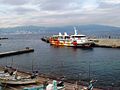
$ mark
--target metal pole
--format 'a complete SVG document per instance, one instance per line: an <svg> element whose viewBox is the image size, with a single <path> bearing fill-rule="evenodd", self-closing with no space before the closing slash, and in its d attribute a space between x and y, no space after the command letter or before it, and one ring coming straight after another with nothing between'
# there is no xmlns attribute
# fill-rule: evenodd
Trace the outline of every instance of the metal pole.
<svg viewBox="0 0 120 90"><path fill-rule="evenodd" d="M33 72L33 59L32 61L32 74Z"/></svg>
<svg viewBox="0 0 120 90"><path fill-rule="evenodd" d="M89 82L90 80L90 60L89 62Z"/></svg>
<svg viewBox="0 0 120 90"><path fill-rule="evenodd" d="M13 66L13 56L12 58L11 69Z"/></svg>

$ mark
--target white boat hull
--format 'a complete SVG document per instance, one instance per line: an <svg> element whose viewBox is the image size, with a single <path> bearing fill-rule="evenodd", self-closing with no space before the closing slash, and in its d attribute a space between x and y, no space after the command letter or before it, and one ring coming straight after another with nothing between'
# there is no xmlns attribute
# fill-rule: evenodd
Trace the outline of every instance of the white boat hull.
<svg viewBox="0 0 120 90"><path fill-rule="evenodd" d="M0 78L0 82L3 84L18 85L22 85L29 84L37 83L37 80L35 79L27 79L15 80L17 79L13 80L1 79Z"/></svg>

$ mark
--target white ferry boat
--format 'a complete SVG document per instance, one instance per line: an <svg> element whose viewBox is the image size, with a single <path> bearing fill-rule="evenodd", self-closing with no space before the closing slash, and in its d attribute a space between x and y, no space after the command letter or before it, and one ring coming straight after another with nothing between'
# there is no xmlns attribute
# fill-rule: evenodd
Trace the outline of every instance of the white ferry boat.
<svg viewBox="0 0 120 90"><path fill-rule="evenodd" d="M91 47L91 46L93 43L93 41L90 41L86 35L81 34L77 34L77 31L75 27L74 29L75 33L72 35L68 35L66 32L62 35L60 32L58 35L54 35L49 38L49 41L51 45L60 46L76 47Z"/></svg>

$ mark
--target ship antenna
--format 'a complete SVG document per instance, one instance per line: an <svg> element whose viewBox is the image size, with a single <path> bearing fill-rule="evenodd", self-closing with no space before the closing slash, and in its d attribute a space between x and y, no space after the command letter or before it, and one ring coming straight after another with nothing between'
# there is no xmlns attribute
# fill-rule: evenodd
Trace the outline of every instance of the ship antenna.
<svg viewBox="0 0 120 90"><path fill-rule="evenodd" d="M77 31L75 26L74 29L75 35L77 35Z"/></svg>

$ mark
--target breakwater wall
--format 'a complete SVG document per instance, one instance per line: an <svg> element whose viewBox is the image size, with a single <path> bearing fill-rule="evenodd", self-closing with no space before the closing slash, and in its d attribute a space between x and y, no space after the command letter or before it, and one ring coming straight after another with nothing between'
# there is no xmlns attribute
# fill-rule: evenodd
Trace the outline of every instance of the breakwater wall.
<svg viewBox="0 0 120 90"><path fill-rule="evenodd" d="M13 51L4 52L0 53L0 57L3 57L15 55L27 53L34 52L34 49L27 47L25 49Z"/></svg>
<svg viewBox="0 0 120 90"><path fill-rule="evenodd" d="M93 46L97 47L101 47L114 48L120 48L120 39L90 39L93 40L95 45Z"/></svg>

